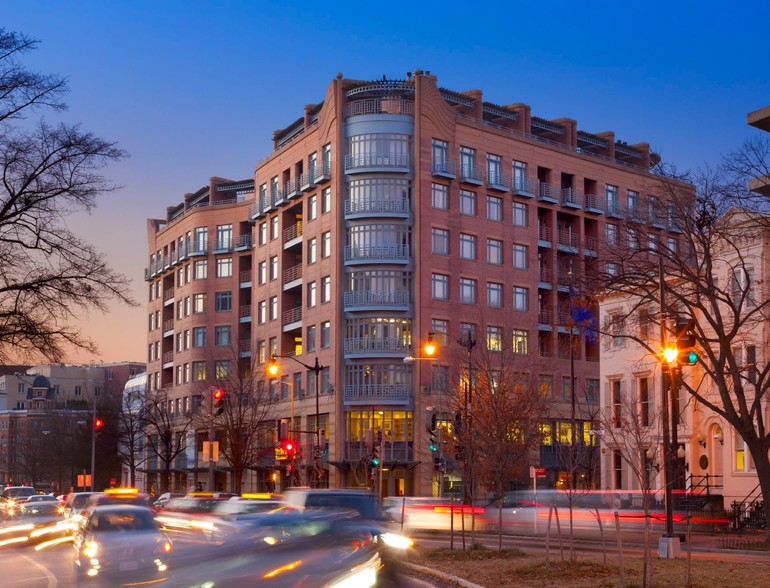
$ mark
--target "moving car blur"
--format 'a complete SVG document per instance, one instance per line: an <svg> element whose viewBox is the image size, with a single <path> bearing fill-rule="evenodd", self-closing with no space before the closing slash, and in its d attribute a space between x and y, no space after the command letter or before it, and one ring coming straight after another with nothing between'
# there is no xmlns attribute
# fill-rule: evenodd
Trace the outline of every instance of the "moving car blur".
<svg viewBox="0 0 770 588"><path fill-rule="evenodd" d="M119 504L90 507L81 513L83 520L74 537L76 575L78 579L105 579L107 586L132 584L144 580L157 580L167 577L172 542L161 529L150 508L141 506Z"/></svg>

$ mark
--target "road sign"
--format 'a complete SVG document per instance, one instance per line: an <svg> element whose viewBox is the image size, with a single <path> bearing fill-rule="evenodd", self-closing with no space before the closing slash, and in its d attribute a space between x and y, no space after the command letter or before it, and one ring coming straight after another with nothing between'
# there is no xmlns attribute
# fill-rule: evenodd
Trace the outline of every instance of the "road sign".
<svg viewBox="0 0 770 588"><path fill-rule="evenodd" d="M546 469L544 468L536 467L532 466L530 469L530 477L534 478L539 477L546 477Z"/></svg>

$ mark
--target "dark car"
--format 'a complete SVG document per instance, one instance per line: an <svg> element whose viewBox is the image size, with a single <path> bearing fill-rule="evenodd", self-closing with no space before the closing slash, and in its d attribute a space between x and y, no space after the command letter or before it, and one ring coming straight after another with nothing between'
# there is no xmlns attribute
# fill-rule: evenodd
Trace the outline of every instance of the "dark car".
<svg viewBox="0 0 770 588"><path fill-rule="evenodd" d="M150 508L132 505L108 505L89 508L81 513L83 521L74 537L76 575L78 579L104 579L108 586L164 579L167 573L172 543L157 523Z"/></svg>

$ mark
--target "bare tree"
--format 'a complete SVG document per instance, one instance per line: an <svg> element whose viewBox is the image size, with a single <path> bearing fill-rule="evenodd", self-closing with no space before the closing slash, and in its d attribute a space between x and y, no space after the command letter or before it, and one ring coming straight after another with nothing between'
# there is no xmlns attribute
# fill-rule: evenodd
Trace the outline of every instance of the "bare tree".
<svg viewBox="0 0 770 588"><path fill-rule="evenodd" d="M170 401L167 389L164 388L146 392L146 398L145 423L146 443L149 453L159 459L162 473L160 493L169 491L171 480L171 470L174 460L185 452L187 448L186 440L187 432L192 425L193 415L186 413L180 413L170 409Z"/></svg>
<svg viewBox="0 0 770 588"><path fill-rule="evenodd" d="M263 370L258 369L255 362L235 368L230 366L238 366L239 362L237 349L231 347L229 359L220 359L213 372L214 377L210 382L212 388L222 388L225 393L222 413L218 415L200 415L195 419L198 425L208 427L208 418L214 418L214 428L220 433L220 453L232 469L231 484L231 492L241 493L244 474L250 468L256 467L266 459L274 462L275 454L276 429L273 415L275 403L268 379Z"/></svg>
<svg viewBox="0 0 770 588"><path fill-rule="evenodd" d="M647 353L660 358L660 342L645 339L622 328L624 323L635 320L647 309L661 307L660 292L665 291L665 302L661 311L668 321L675 317L694 320L692 328L699 356L696 366L682 366L684 376L679 383L686 392L729 424L743 440L754 462L765 504L770 500L770 431L767 420L766 406L770 389L770 364L768 360L768 326L770 319L770 283L758 278L763 264L760 248L770 235L767 199L746 189L758 171L765 170L770 155L767 140L750 142L727 156L719 167L700 171L690 178L677 175L673 170L663 171L654 187L661 202L648 224L635 224L631 214L625 228L629 236L628 243L599 253L604 263L595 265L594 285L606 294L624 296L634 301L628 310L604 327L606 334L631 339ZM655 236L660 231L648 227L654 223L667 225L669 233L665 243ZM770 509L766 509L766 528L770 534ZM659 272L662 266L665 287L661 288Z"/></svg>
<svg viewBox="0 0 770 588"><path fill-rule="evenodd" d="M26 357L41 355L52 361L60 361L70 346L95 352L95 345L71 324L78 312L96 309L104 312L113 299L133 306L126 277L110 269L102 254L68 230L64 219L75 211L92 211L98 194L117 190L100 172L110 163L123 159L127 155L114 144L81 130L78 125L51 124L41 118L36 124L22 120L31 114L44 110L55 113L66 109L62 97L69 90L63 78L28 71L19 61L21 56L37 47L38 42L23 35L0 29L0 204L0 360L8 360L11 355Z"/></svg>
<svg viewBox="0 0 770 588"><path fill-rule="evenodd" d="M120 409L117 413L118 423L118 436L117 453L119 461L129 469L129 483L132 488L136 486L136 471L145 464L147 457L144 450L146 438L145 429L147 422L147 412L148 408L143 394L123 394L121 398Z"/></svg>

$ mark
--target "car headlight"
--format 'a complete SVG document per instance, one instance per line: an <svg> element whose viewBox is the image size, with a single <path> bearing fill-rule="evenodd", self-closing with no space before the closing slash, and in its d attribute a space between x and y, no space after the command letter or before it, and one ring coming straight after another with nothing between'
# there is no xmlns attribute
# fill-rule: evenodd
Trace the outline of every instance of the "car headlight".
<svg viewBox="0 0 770 588"><path fill-rule="evenodd" d="M89 540L84 542L81 552L85 557L90 559L95 558L98 552L98 547L96 542L92 540Z"/></svg>
<svg viewBox="0 0 770 588"><path fill-rule="evenodd" d="M380 535L380 540L388 547L399 549L406 549L413 547L414 543L411 539L403 535L387 532Z"/></svg>

